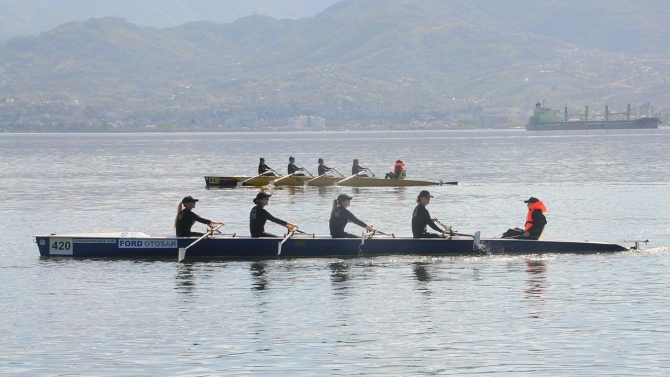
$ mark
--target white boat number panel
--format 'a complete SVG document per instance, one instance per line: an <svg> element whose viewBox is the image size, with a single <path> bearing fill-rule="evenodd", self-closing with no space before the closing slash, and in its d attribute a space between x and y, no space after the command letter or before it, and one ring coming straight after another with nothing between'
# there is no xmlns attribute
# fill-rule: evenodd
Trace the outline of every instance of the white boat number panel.
<svg viewBox="0 0 670 377"><path fill-rule="evenodd" d="M49 254L52 255L59 256L57 255L72 256L73 254L73 238L57 238L51 237L49 240L50 243L49 248Z"/></svg>

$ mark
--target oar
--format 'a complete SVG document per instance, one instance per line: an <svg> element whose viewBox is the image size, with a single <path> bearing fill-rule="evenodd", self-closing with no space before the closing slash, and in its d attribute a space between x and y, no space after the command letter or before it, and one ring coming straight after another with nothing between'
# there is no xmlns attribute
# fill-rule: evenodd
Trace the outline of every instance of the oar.
<svg viewBox="0 0 670 377"><path fill-rule="evenodd" d="M340 176L345 177L340 173L338 172L334 169L330 169L325 172L325 173L314 178L310 180L304 182L304 186L308 186L310 182L314 181L318 179L326 176L332 172L332 171L336 171Z"/></svg>
<svg viewBox="0 0 670 377"><path fill-rule="evenodd" d="M278 247L278 251L277 255L280 255L281 253L282 245L293 235L297 228L292 228L284 238L279 244Z"/></svg>
<svg viewBox="0 0 670 377"><path fill-rule="evenodd" d="M302 170L308 174L309 174L310 177L314 177L307 169L303 168L301 168Z"/></svg>
<svg viewBox="0 0 670 377"><path fill-rule="evenodd" d="M372 176L373 178L377 177L375 175L371 170L372 169L367 168L364 168L364 170L367 170Z"/></svg>
<svg viewBox="0 0 670 377"><path fill-rule="evenodd" d="M334 168L330 168L332 169L329 169L329 171L334 171L338 173L341 177L345 177L344 175L335 169Z"/></svg>
<svg viewBox="0 0 670 377"><path fill-rule="evenodd" d="M292 176L296 174L296 172L295 172L293 173L292 173L288 175L282 177L271 182L273 184L271 185L276 185L276 183L284 179Z"/></svg>
<svg viewBox="0 0 670 377"><path fill-rule="evenodd" d="M262 176L269 172L277 172L272 169L270 170L266 171L256 176L252 177L240 182L239 180L237 183L237 187L239 187L243 186L243 184L249 181Z"/></svg>
<svg viewBox="0 0 670 377"><path fill-rule="evenodd" d="M178 262L180 262L185 258L186 250L200 241L205 238L212 235L213 232L217 230L225 224L222 224L210 229L202 236L188 246L184 248L179 248L178 253Z"/></svg>
<svg viewBox="0 0 670 377"><path fill-rule="evenodd" d="M357 177L360 174L358 173L357 173L353 175L345 178L341 180L334 183L335 186L337 186L341 183L353 178Z"/></svg>
<svg viewBox="0 0 670 377"><path fill-rule="evenodd" d="M440 225L447 231L449 232L452 237L453 235L460 236L469 237L473 238L474 242L474 247L477 248L479 247L481 238L480 235L480 231L476 231L474 235L455 232L453 231L451 227L448 227L442 223L438 220L434 221Z"/></svg>

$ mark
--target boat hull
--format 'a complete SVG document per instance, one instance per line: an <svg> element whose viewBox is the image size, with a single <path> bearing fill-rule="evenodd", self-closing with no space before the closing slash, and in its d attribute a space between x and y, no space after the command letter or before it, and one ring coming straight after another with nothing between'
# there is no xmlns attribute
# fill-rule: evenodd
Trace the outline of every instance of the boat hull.
<svg viewBox="0 0 670 377"><path fill-rule="evenodd" d="M256 187L261 187L273 184L276 186L302 186L319 187L339 185L349 187L404 187L427 186L445 184L455 185L458 182L434 182L422 180L400 179L384 179L368 177L358 177L346 179L338 177L323 177L317 178L304 176L278 177L274 176L270 177L266 176L257 177L241 176L205 176L206 187L235 187L239 186Z"/></svg>
<svg viewBox="0 0 670 377"><path fill-rule="evenodd" d="M641 118L636 120L626 121L580 121L558 122L534 123L530 123L526 125L526 131L551 131L574 130L593 130L616 129L658 129L659 118Z"/></svg>
<svg viewBox="0 0 670 377"><path fill-rule="evenodd" d="M478 248L471 237L455 237L451 239L417 239L406 237L377 237L364 239L333 239L329 237L293 236L284 243L278 256L280 238L262 238L236 237L232 235L216 235L210 238L205 238L195 244L196 238L180 238L164 236L150 236L140 233L93 233L91 234L72 234L35 236L41 257L105 258L177 259L178 248L185 248L194 243L186 251L186 258L249 259L288 258L359 257L391 255L424 255L439 256L462 255L503 254L584 253L618 252L628 250L620 245L604 243L584 242L483 239Z"/></svg>

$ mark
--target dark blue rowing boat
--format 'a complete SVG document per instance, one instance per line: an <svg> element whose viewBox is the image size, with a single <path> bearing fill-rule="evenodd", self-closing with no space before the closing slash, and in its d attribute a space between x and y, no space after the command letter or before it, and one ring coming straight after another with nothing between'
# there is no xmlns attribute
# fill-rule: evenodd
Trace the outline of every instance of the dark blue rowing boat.
<svg viewBox="0 0 670 377"><path fill-rule="evenodd" d="M457 236L450 239L417 239L406 237L377 236L354 239L338 239L309 235L295 235L288 239L279 247L282 238L254 238L231 235L214 234L201 239L193 238L180 238L165 236L151 236L141 233L123 233L56 234L35 236L41 257L122 258L176 259L179 249L185 250L186 258L212 258L233 259L282 258L361 257L391 255L423 255L438 256L461 255L506 254L585 253L599 253L624 251L629 249L616 244L593 242L515 240L513 239L474 239L473 237Z"/></svg>

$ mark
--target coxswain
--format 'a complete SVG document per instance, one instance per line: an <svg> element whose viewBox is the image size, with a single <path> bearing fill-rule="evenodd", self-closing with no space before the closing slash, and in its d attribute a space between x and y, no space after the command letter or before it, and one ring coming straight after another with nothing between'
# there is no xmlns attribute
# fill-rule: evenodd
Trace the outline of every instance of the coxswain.
<svg viewBox="0 0 670 377"><path fill-rule="evenodd" d="M329 223L330 233L333 238L359 238L356 235L344 232L346 225L351 222L364 228L371 233L377 230L357 218L347 209L350 205L352 197L345 194L341 194L334 200Z"/></svg>
<svg viewBox="0 0 670 377"><path fill-rule="evenodd" d="M405 165L401 160L397 160L394 166L393 171L393 172L386 173L385 179L402 179L401 175Z"/></svg>
<svg viewBox="0 0 670 377"><path fill-rule="evenodd" d="M206 219L199 216L192 211L199 199L196 199L191 196L187 196L182 199L178 206L178 211L174 223L174 227L177 237L199 237L204 235L204 233L192 232L191 229L192 225L196 222L200 222L213 228L218 225L223 225L223 222L217 222Z"/></svg>
<svg viewBox="0 0 670 377"><path fill-rule="evenodd" d="M289 158L288 170L288 174L291 175L300 176L304 176L304 173L297 173L304 170L304 168L296 166L295 163L295 158L291 156Z"/></svg>
<svg viewBox="0 0 670 377"><path fill-rule="evenodd" d="M414 238L439 238L444 237L443 230L436 225L437 218L431 218L429 212L426 208L433 196L426 190L422 190L416 199L417 205L414 210L412 216L412 232ZM443 234L439 234L431 233L427 232L427 226L429 226L435 230Z"/></svg>
<svg viewBox="0 0 670 377"><path fill-rule="evenodd" d="M513 238L537 240L541 236L547 221L544 214L547 210L546 207L542 201L535 197L531 197L523 202L527 204L528 210L524 229L516 228L507 230L502 236L502 238Z"/></svg>
<svg viewBox="0 0 670 377"><path fill-rule="evenodd" d="M357 158L353 160L352 171L352 175L358 175L362 177L368 175L360 174L363 170L364 171L368 169L359 165L359 159Z"/></svg>
<svg viewBox="0 0 670 377"><path fill-rule="evenodd" d="M264 228L267 220L271 221L286 227L290 230L297 228L299 226L274 217L263 207L268 206L271 195L261 191L257 195L253 202L257 205L251 209L250 216L250 229L251 237L278 237L270 233L266 233Z"/></svg>
<svg viewBox="0 0 670 377"><path fill-rule="evenodd" d="M265 164L265 160L264 158L260 158L258 169L258 175L263 175L270 176L274 175L274 170Z"/></svg>
<svg viewBox="0 0 670 377"><path fill-rule="evenodd" d="M319 158L318 161L318 176L321 176L332 170L332 169L326 166L325 166L323 158Z"/></svg>

